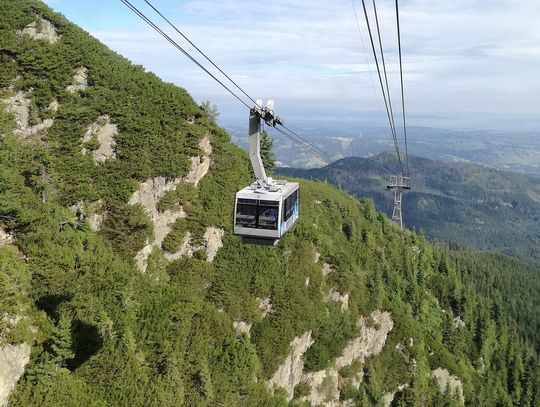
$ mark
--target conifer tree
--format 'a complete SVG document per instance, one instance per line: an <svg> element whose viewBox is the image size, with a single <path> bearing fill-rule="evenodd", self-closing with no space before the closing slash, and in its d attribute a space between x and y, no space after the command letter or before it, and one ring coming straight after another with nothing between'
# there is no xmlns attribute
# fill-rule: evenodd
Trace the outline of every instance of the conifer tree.
<svg viewBox="0 0 540 407"><path fill-rule="evenodd" d="M275 157L273 151L273 141L265 130L261 134L261 142L260 149L261 157L264 166L267 171L270 172L275 168L276 162Z"/></svg>

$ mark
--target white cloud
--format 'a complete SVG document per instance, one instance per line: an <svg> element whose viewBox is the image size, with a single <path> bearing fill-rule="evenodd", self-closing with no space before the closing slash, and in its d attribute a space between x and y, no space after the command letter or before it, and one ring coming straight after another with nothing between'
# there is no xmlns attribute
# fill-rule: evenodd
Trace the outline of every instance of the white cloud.
<svg viewBox="0 0 540 407"><path fill-rule="evenodd" d="M184 32L255 98L275 98L279 106L279 101L327 105L337 108L343 106L370 109L376 104L373 88L379 91L378 78L368 76L375 71L362 12L358 9L367 54L367 59L358 33L350 0L278 0L262 3L251 0L230 0L223 2L204 0L173 1L162 0L155 2ZM540 81L536 78L540 59L540 2L536 0L402 0L400 4L404 58L404 71L408 108L412 111L472 111L540 113ZM137 63L141 63L161 76L186 88L198 99L209 98L227 100L222 89L165 41L142 25L120 30L112 22L108 30L92 31L90 22L76 21L110 46ZM387 55L387 66L396 101L399 81L396 42L394 4L393 0L379 0L378 5ZM144 8L152 18L159 19L150 10ZM237 102L230 97L230 105Z"/></svg>

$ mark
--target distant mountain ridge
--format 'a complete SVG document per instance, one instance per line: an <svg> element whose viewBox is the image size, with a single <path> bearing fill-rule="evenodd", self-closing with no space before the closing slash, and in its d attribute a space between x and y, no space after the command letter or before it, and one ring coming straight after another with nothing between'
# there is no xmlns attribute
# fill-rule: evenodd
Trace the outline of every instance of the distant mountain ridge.
<svg viewBox="0 0 540 407"><path fill-rule="evenodd" d="M449 241L483 250L494 250L540 264L540 179L465 163L450 163L410 156L410 171L412 190L405 193L403 200L403 212L404 222L407 227L422 231L431 239ZM309 169L278 168L276 172L280 174L327 181L361 198L372 198L378 209L391 215L393 195L385 189L389 176L399 172L396 156L388 152L369 158L352 157L339 160L323 168Z"/></svg>

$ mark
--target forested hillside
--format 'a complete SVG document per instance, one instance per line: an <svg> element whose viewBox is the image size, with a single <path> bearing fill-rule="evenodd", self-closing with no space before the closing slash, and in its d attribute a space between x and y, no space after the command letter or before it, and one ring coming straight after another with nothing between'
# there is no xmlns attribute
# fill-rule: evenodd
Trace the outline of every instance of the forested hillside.
<svg viewBox="0 0 540 407"><path fill-rule="evenodd" d="M430 239L448 241L483 250L495 250L540 265L540 179L501 171L481 166L462 163L447 163L411 156L410 163L412 189L404 195L403 215L405 226L421 231ZM352 157L341 160L322 168L309 170L285 168L277 170L281 174L327 181L361 198L372 197L377 208L391 215L393 203L393 194L385 190L391 174L398 174L397 156L387 153L369 158Z"/></svg>
<svg viewBox="0 0 540 407"><path fill-rule="evenodd" d="M234 192L251 181L248 158L182 89L167 84L109 50L37 0L0 0L0 135L0 405L19 406L349 406L384 405L407 406L531 406L540 405L540 370L535 352L516 329L500 303L468 283L475 264L461 264L410 231L401 231L368 201L360 201L329 185L301 180L301 222L275 247L247 245L231 233Z"/></svg>

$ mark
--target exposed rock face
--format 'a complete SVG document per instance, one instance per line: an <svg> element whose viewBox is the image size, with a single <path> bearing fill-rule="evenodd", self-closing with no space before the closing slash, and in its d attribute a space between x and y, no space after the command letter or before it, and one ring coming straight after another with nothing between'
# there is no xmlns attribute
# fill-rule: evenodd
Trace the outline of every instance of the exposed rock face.
<svg viewBox="0 0 540 407"><path fill-rule="evenodd" d="M49 103L48 109L54 112L57 112L60 106L58 101L57 99L53 99L50 104Z"/></svg>
<svg viewBox="0 0 540 407"><path fill-rule="evenodd" d="M223 245L222 239L224 235L224 230L213 227L209 227L206 231L204 238L206 243L207 257L207 262L212 262L217 254L218 251Z"/></svg>
<svg viewBox="0 0 540 407"><path fill-rule="evenodd" d="M450 374L448 370L439 368L432 371L431 374L437 381L441 393L443 393L448 389L452 395L458 395L462 403L465 402L463 393L463 389L462 382L456 377Z"/></svg>
<svg viewBox="0 0 540 407"><path fill-rule="evenodd" d="M313 343L311 336L312 331L307 331L303 336L295 338L290 345L292 351L269 381L266 383L268 388L272 391L281 388L285 390L288 396L289 400L294 396L294 389L302 380L304 363L302 359L302 356Z"/></svg>
<svg viewBox="0 0 540 407"><path fill-rule="evenodd" d="M30 359L31 348L27 343L16 345L7 345L0 347L0 407L7 407L8 403L9 397L16 384L24 372L24 370Z"/></svg>
<svg viewBox="0 0 540 407"><path fill-rule="evenodd" d="M60 37L58 35L55 27L50 21L40 18L37 19L37 20L29 24L20 31L20 34L29 36L33 39L38 40L45 40L51 43L54 43L58 41Z"/></svg>
<svg viewBox="0 0 540 407"><path fill-rule="evenodd" d="M13 328L14 328L22 321L23 317L19 315L10 314L6 312L0 320L0 345L2 342Z"/></svg>
<svg viewBox="0 0 540 407"><path fill-rule="evenodd" d="M250 336L250 332L252 325L251 323L248 323L244 321L233 321L233 326L238 335L244 334L248 336L249 337Z"/></svg>
<svg viewBox="0 0 540 407"><path fill-rule="evenodd" d="M272 312L272 305L269 297L263 299L259 298L256 298L258 304L258 308L261 314L261 317L264 318L270 313Z"/></svg>
<svg viewBox="0 0 540 407"><path fill-rule="evenodd" d="M200 141L199 146L205 155L201 156L193 157L190 158L191 164L191 169L189 173L185 176L185 182L193 184L197 186L200 181L207 173L209 169L211 161L210 156L212 152L212 148L209 135L207 135Z"/></svg>
<svg viewBox="0 0 540 407"><path fill-rule="evenodd" d="M2 247L13 244L15 241L13 235L5 231L0 227L0 247Z"/></svg>
<svg viewBox="0 0 540 407"><path fill-rule="evenodd" d="M102 213L103 209L104 201L101 199L90 204L86 204L82 201L72 206L71 209L76 213L79 218L80 215L80 220L85 219L91 229L96 232L100 230L103 221L106 215Z"/></svg>
<svg viewBox="0 0 540 407"><path fill-rule="evenodd" d="M323 263L323 268L322 272L323 276L327 276L329 274L334 271L331 265L327 263Z"/></svg>
<svg viewBox="0 0 540 407"><path fill-rule="evenodd" d="M458 316L454 318L453 319L453 325L457 328L464 328L466 325L464 321Z"/></svg>
<svg viewBox="0 0 540 407"><path fill-rule="evenodd" d="M172 254L170 253L166 253L165 256L168 260L172 261L177 260L185 256L192 257L193 253L194 253L195 249L193 245L191 245L191 238L192 236L190 232L186 232L186 234L177 252Z"/></svg>
<svg viewBox="0 0 540 407"><path fill-rule="evenodd" d="M66 91L70 93L74 93L82 91L88 88L88 69L85 67L81 67L77 69L77 70L73 78L72 84L67 87Z"/></svg>
<svg viewBox="0 0 540 407"><path fill-rule="evenodd" d="M362 330L361 336L350 341L345 348L341 356L336 359L332 367L326 369L321 371L304 375L304 379L311 387L311 392L307 399L312 405L322 405L326 407L339 406L339 381L340 377L338 373L340 369L350 366L357 360L364 363L366 358L376 355L381 352L386 342L388 333L393 329L393 322L390 313L376 310L369 317L377 326L378 328L367 326L365 322L367 318L363 318L358 322ZM361 380L359 377L358 386Z"/></svg>
<svg viewBox="0 0 540 407"><path fill-rule="evenodd" d="M310 388L310 394L302 399L313 405L328 407L346 406L352 405L350 401L340 401L340 383L342 379L339 373L340 369L350 366L357 360L364 364L366 358L376 355L381 352L386 342L388 333L393 329L393 322L390 313L376 310L369 317L377 327L367 326L366 322L367 318L360 319L359 324L361 328L361 336L350 341L345 348L341 356L336 359L331 367L317 372L303 373L303 365L302 356L313 343L310 331L299 338L295 338L291 343L292 352L275 373L271 380L267 382L267 387L272 391L281 388L285 390L290 400L293 396L295 387L302 382L306 383ZM359 386L363 377L361 371L358 376L354 378L355 385Z"/></svg>
<svg viewBox="0 0 540 407"><path fill-rule="evenodd" d="M340 394L338 386L339 379L339 375L337 370L330 368L331 369L324 370L306 375L307 382L311 387L311 392L307 398L311 405L317 406L319 405L334 406L333 402L339 401L339 396Z"/></svg>
<svg viewBox="0 0 540 407"><path fill-rule="evenodd" d="M89 207L87 218L87 222L91 229L96 232L100 230L105 216L104 212L102 214L104 202L101 198L100 200L93 202Z"/></svg>
<svg viewBox="0 0 540 407"><path fill-rule="evenodd" d="M157 210L157 205L166 192L173 190L182 182L190 183L196 186L207 173L210 166L212 149L209 134L200 141L199 146L205 155L190 158L192 166L190 171L183 179L179 178L168 180L163 177L152 178L140 184L139 190L135 192L128 202L132 205L140 204L151 219L154 225L154 242L149 242L140 250L135 259L138 267L142 272L146 271L148 257L152 251L154 247L161 247L164 239L171 230L171 226L178 218L187 217L182 207L178 210L168 210L161 212ZM211 227L206 230L204 246L196 247L191 244L191 234L187 232L179 251L175 253L165 255L168 260L176 260L184 256L192 256L195 251L202 249L207 249L207 261L212 261L222 245L221 239L224 234L223 230Z"/></svg>
<svg viewBox="0 0 540 407"><path fill-rule="evenodd" d="M31 103L30 99L27 98L25 92L20 91L10 98L3 100L6 105L6 110L10 113L12 113L15 117L16 126L18 130L27 129L29 126L29 114Z"/></svg>
<svg viewBox="0 0 540 407"><path fill-rule="evenodd" d="M396 393L403 390L409 386L408 384L400 384L395 392L387 393L383 394L383 399L384 407L391 407L391 405L395 397Z"/></svg>
<svg viewBox="0 0 540 407"><path fill-rule="evenodd" d="M148 257L152 251L154 246L161 247L164 239L171 230L170 225L179 218L187 216L181 207L179 210L167 210L163 212L158 211L157 206L159 202L166 192L175 189L182 179L178 178L169 180L163 177L157 177L148 180L140 184L139 190L134 193L128 203L132 205L140 204L151 219L154 225L154 241L146 244L144 248L140 250L136 257L136 262L138 267L142 272L146 271Z"/></svg>
<svg viewBox="0 0 540 407"><path fill-rule="evenodd" d="M137 267L141 272L145 272L146 271L148 259L154 247L154 245L152 244L147 240L144 247L136 254L135 258L135 262L137 266Z"/></svg>
<svg viewBox="0 0 540 407"><path fill-rule="evenodd" d="M85 143L92 141L98 141L99 146L96 150L92 151L93 160L97 163L102 163L109 159L116 159L116 153L114 149L116 143L114 138L118 133L117 125L110 122L110 117L106 115L100 117L92 124L91 124L82 138L82 142ZM88 153L87 148L82 148L81 152L84 154Z"/></svg>
<svg viewBox="0 0 540 407"><path fill-rule="evenodd" d="M54 123L54 119L47 119L32 126L30 124L30 117L31 101L24 92L18 91L12 96L3 100L6 106L6 111L13 114L15 118L16 126L15 133L25 139L34 136L43 136Z"/></svg>
<svg viewBox="0 0 540 407"><path fill-rule="evenodd" d="M381 352L384 346L388 334L393 328L393 321L390 313L376 310L369 316L379 328L366 326L365 318L360 321L360 326L362 330L362 335L349 343L344 350L342 356L336 359L336 365L337 369L351 365L354 361L358 359L363 363L366 358L377 354Z"/></svg>
<svg viewBox="0 0 540 407"><path fill-rule="evenodd" d="M343 312L347 310L348 310L349 295L348 293L344 294L341 294L333 289L331 289L329 293L325 296L325 301L332 301L337 302L341 304L341 311Z"/></svg>
<svg viewBox="0 0 540 407"><path fill-rule="evenodd" d="M212 262L220 249L223 245L222 240L224 233L223 229L212 227L208 227L204 235L204 244L200 245L192 245L191 240L192 236L190 232L187 232L177 252L175 253L166 253L165 256L169 261L177 260L185 256L192 257L195 252L199 250L206 250L206 262Z"/></svg>

